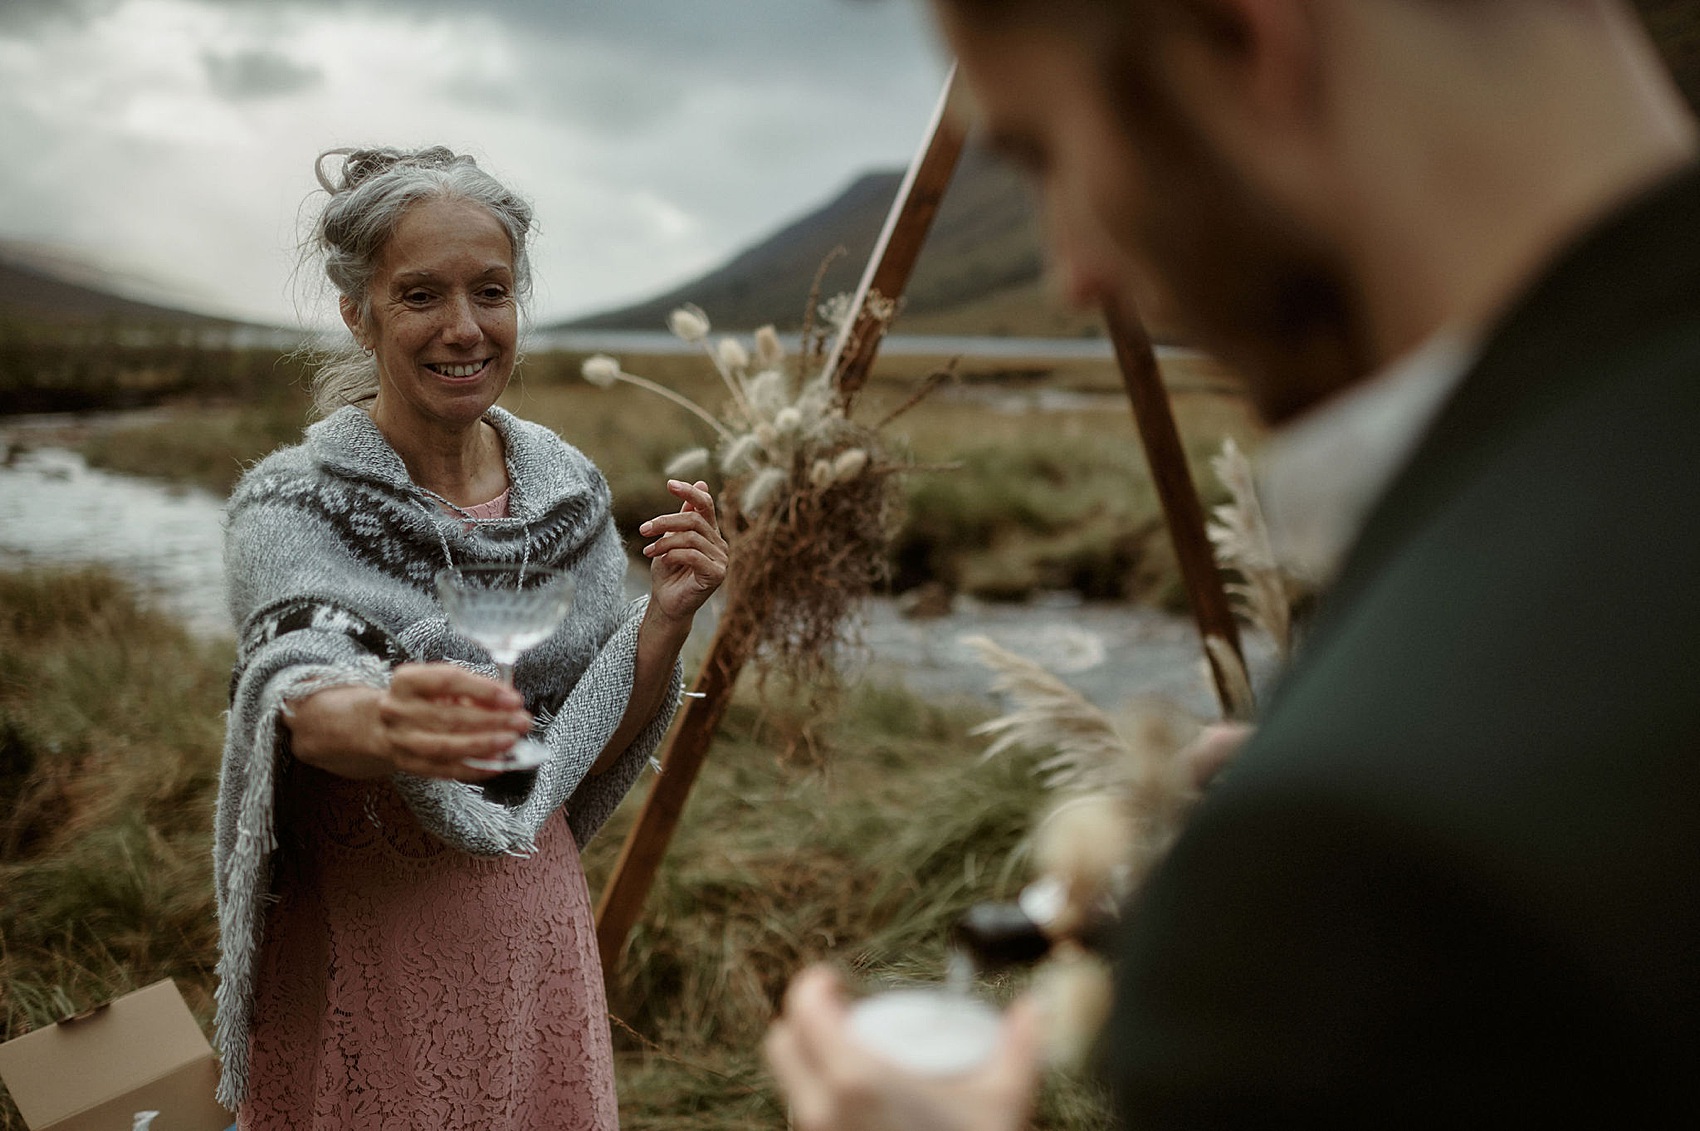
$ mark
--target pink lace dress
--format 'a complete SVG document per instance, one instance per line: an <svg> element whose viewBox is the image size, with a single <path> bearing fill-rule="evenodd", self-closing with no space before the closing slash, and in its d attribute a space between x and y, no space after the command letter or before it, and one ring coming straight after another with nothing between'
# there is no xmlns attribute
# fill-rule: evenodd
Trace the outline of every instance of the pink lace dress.
<svg viewBox="0 0 1700 1131"><path fill-rule="evenodd" d="M589 895L574 840L561 811L549 818L533 858L476 858L450 848L423 832L388 781L359 782L292 762L278 783L272 905L266 921L251 1036L251 1078L238 1126L257 1131L323 1129L435 1131L443 1129L610 1131L618 1126L610 1038Z"/></svg>

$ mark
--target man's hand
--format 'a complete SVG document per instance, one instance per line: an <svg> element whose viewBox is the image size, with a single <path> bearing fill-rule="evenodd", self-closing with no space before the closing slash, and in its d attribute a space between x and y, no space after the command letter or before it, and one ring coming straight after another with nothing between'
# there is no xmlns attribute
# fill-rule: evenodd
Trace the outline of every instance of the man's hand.
<svg viewBox="0 0 1700 1131"><path fill-rule="evenodd" d="M1255 732L1255 728L1245 723L1219 723L1205 726L1194 740L1179 753L1195 785L1201 790L1207 787L1237 755L1242 746Z"/></svg>
<svg viewBox="0 0 1700 1131"><path fill-rule="evenodd" d="M770 1030L764 1045L769 1064L790 1101L792 1125L799 1131L1016 1131L1027 1124L1039 1077L1039 1018L1035 1002L1024 998L1007 1012L999 1048L985 1065L967 1074L933 1078L911 1073L860 1044L846 1028L848 1005L836 974L818 966L799 974L786 994L782 1014Z"/></svg>

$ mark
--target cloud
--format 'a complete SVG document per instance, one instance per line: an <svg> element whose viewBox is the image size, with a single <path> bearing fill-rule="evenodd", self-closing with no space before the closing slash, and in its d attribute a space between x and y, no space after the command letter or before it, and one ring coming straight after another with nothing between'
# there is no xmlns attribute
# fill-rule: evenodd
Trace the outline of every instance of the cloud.
<svg viewBox="0 0 1700 1131"><path fill-rule="evenodd" d="M0 165L0 235L75 244L183 283L251 317L291 320L293 248L319 201L311 165L318 151L345 144L445 145L467 153L534 200L542 229L535 250L539 321L618 304L677 284L830 196L865 168L898 166L912 155L945 69L914 2L862 4L849 0L521 0L477 5L432 0L69 0L60 17L0 23L0 133L32 158Z"/></svg>
<svg viewBox="0 0 1700 1131"><path fill-rule="evenodd" d="M202 60L212 90L221 97L235 101L282 96L305 90L323 82L325 76L319 67L301 64L280 53L263 49L247 49L228 53L204 52Z"/></svg>

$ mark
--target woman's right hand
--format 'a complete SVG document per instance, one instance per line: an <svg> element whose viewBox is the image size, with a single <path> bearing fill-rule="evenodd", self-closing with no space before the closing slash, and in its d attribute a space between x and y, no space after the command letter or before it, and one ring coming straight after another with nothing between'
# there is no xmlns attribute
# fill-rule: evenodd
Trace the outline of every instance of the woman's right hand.
<svg viewBox="0 0 1700 1131"><path fill-rule="evenodd" d="M503 683L449 663L408 663L395 667L388 689L349 686L329 688L292 702L284 720L291 733L293 754L302 761L343 777L372 779L400 771L422 776L481 782L495 773L468 767L465 760L496 757L530 732L533 722L517 692Z"/></svg>

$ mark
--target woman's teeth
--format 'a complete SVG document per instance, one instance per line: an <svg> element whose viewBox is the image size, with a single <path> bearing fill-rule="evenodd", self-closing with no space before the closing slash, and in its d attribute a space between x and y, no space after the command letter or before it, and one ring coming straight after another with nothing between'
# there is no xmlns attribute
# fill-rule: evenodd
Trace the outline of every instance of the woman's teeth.
<svg viewBox="0 0 1700 1131"><path fill-rule="evenodd" d="M474 376L486 365L485 360L480 362L461 365L427 364L427 368L442 375L453 378L462 378Z"/></svg>

